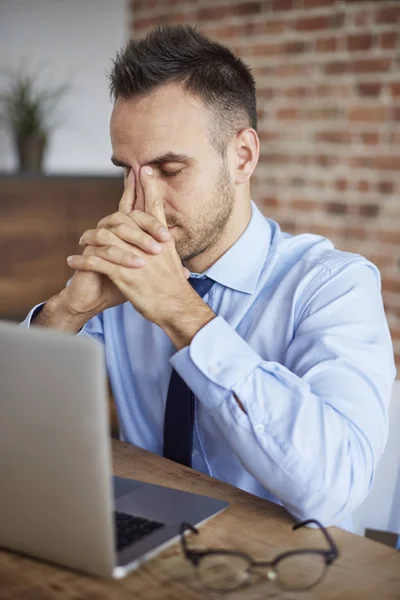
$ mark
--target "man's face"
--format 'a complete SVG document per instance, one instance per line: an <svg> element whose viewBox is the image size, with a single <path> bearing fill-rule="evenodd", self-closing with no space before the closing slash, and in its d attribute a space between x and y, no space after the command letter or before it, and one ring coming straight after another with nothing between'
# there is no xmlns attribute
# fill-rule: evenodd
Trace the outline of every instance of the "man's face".
<svg viewBox="0 0 400 600"><path fill-rule="evenodd" d="M111 118L110 131L114 162L125 168L125 176L132 168L137 182L140 167L150 164L156 172L169 228L182 262L194 257L217 244L231 215L235 197L235 187L226 162L211 144L209 136L211 121L211 114L200 101L184 92L180 86L168 84L143 97L127 100L117 99ZM145 210L143 192L137 183L137 195L134 209Z"/></svg>

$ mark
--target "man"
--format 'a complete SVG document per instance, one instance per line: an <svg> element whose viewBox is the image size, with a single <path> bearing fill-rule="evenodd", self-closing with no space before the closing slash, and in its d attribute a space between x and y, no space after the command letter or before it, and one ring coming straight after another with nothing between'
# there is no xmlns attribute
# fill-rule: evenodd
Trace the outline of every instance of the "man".
<svg viewBox="0 0 400 600"><path fill-rule="evenodd" d="M264 218L250 198L250 179L259 158L256 116L255 83L248 67L227 49L190 27L172 26L155 29L142 41L131 41L115 60L110 79L115 102L111 119L112 162L125 170L125 189L118 212L101 220L96 229L84 232L80 241L84 249L82 255L67 258L75 272L69 286L30 313L25 322L92 336L104 345L108 372L117 406L121 439L186 464L286 507L297 519L318 518L324 523L350 527L350 515L367 495L387 438L387 408L395 371L390 337L382 305L379 274L375 266L361 256L336 250L328 240L314 235L291 236L280 231L277 222Z"/></svg>

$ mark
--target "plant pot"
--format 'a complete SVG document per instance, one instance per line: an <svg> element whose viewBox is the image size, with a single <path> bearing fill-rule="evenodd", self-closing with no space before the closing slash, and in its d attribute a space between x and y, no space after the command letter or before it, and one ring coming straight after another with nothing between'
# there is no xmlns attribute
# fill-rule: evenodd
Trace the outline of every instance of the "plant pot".
<svg viewBox="0 0 400 600"><path fill-rule="evenodd" d="M33 135L29 136L17 136L16 141L19 163L19 172L41 172L42 170L43 160L46 147L46 138L39 135Z"/></svg>

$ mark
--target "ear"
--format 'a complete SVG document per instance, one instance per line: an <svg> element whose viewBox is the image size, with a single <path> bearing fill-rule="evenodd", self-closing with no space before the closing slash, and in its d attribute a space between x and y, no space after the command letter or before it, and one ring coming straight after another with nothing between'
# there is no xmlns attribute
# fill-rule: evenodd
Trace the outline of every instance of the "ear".
<svg viewBox="0 0 400 600"><path fill-rule="evenodd" d="M236 136L234 142L235 167L234 182L237 184L242 184L248 182L258 162L260 148L259 139L256 131L250 127L239 131Z"/></svg>

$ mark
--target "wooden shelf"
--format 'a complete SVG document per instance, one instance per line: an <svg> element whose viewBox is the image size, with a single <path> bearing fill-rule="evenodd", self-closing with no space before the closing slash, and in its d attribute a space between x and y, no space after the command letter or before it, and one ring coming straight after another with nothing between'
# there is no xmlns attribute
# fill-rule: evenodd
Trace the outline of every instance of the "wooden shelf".
<svg viewBox="0 0 400 600"><path fill-rule="evenodd" d="M72 273L66 262L66 257L70 254L81 252L78 242L81 235L86 229L95 227L101 218L116 211L123 189L123 177L84 175L58 175L46 176L35 174L14 175L0 173L0 319L22 320L33 305L50 297L62 289Z"/></svg>

